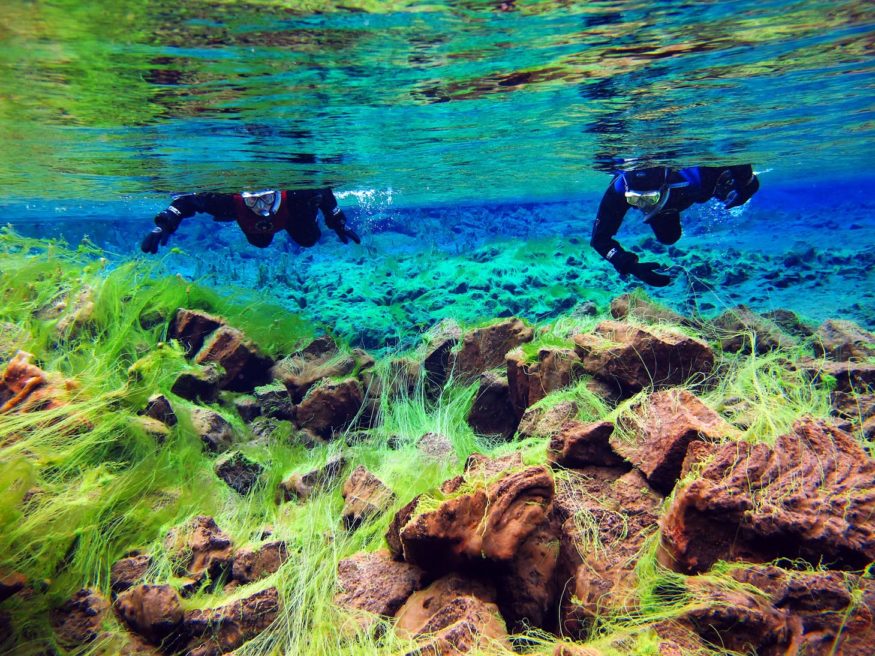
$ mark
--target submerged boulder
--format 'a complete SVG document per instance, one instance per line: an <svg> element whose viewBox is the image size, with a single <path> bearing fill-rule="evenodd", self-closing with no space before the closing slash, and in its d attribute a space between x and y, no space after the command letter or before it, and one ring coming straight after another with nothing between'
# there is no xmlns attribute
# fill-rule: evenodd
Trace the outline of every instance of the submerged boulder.
<svg viewBox="0 0 875 656"><path fill-rule="evenodd" d="M392 618L415 591L420 590L428 580L426 572L417 566L393 560L388 552L360 553L340 561L337 568L338 591L335 597L335 603L346 608Z"/></svg>
<svg viewBox="0 0 875 656"><path fill-rule="evenodd" d="M755 313L745 306L741 306L726 311L712 321L712 326L716 331L722 350L728 353L748 353L753 352L761 354L778 349L788 349L794 347L797 341L788 335L773 321Z"/></svg>
<svg viewBox="0 0 875 656"><path fill-rule="evenodd" d="M714 354L710 347L701 341L672 330L648 329L614 321L605 321L598 325L593 333L575 335L573 339L577 353L586 372L616 387L617 391L625 395L631 395L651 385L656 388L679 385L691 379L704 379L714 366Z"/></svg>
<svg viewBox="0 0 875 656"><path fill-rule="evenodd" d="M50 622L59 642L67 648L82 647L95 639L102 630L102 624L110 607L109 602L95 590L81 589L73 597L50 613Z"/></svg>
<svg viewBox="0 0 875 656"><path fill-rule="evenodd" d="M348 427L359 413L365 400L361 383L355 378L347 378L339 381L329 380L312 389L297 407L296 422L300 428L309 430L323 438L330 439L334 434Z"/></svg>
<svg viewBox="0 0 875 656"><path fill-rule="evenodd" d="M18 351L8 364L0 377L0 414L12 411L27 412L53 409L66 404L65 398L73 387L72 381L63 381L57 380L32 363L33 355L23 351Z"/></svg>
<svg viewBox="0 0 875 656"><path fill-rule="evenodd" d="M117 561L112 565L110 572L110 582L112 591L117 594L126 590L141 582L152 563L152 558L147 554L136 551Z"/></svg>
<svg viewBox="0 0 875 656"><path fill-rule="evenodd" d="M532 340L534 334L532 329L519 319L514 318L499 322L480 328L475 329L465 334L457 351L452 354L452 364L454 375L464 382L472 380L485 371L504 365L506 354L521 344Z"/></svg>
<svg viewBox="0 0 875 656"><path fill-rule="evenodd" d="M346 459L340 454L332 456L322 467L303 473L295 473L289 476L280 483L277 495L277 502L290 501L295 499L306 500L317 490L331 485L341 474L346 465Z"/></svg>
<svg viewBox="0 0 875 656"><path fill-rule="evenodd" d="M830 319L824 322L816 331L813 342L815 350L818 354L837 361L857 360L862 361L875 356L875 335L851 321Z"/></svg>
<svg viewBox="0 0 875 656"><path fill-rule="evenodd" d="M490 372L486 372L480 376L478 389L467 418L468 423L474 431L482 435L497 435L504 439L508 439L514 435L518 422L517 412L512 402L507 378Z"/></svg>
<svg viewBox="0 0 875 656"><path fill-rule="evenodd" d="M589 465L612 466L621 465L626 461L612 449L609 439L614 430L614 426L609 422L593 422L589 423L570 421L565 424L560 431L551 438L548 448L548 460L555 465L566 468L575 468Z"/></svg>
<svg viewBox="0 0 875 656"><path fill-rule="evenodd" d="M268 588L247 597L227 604L217 608L192 610L185 613L183 622L185 635L192 636L187 653L191 656L214 656L232 652L267 629L276 619L281 611L277 588Z"/></svg>
<svg viewBox="0 0 875 656"><path fill-rule="evenodd" d="M178 564L176 573L181 576L187 576L199 582L208 576L213 581L231 568L233 547L230 539L217 525L214 519L208 516L197 516L184 525L171 530L165 541L165 546Z"/></svg>
<svg viewBox="0 0 875 656"><path fill-rule="evenodd" d="M116 610L123 621L135 632L153 644L158 645L173 635L179 628L183 620L183 612L178 593L170 585L138 585L119 595L115 603Z"/></svg>
<svg viewBox="0 0 875 656"><path fill-rule="evenodd" d="M180 340L185 349L187 354L192 355L200 350L206 337L220 327L226 325L225 319L199 310L187 309L179 309L174 317L168 330L168 338Z"/></svg>
<svg viewBox="0 0 875 656"><path fill-rule="evenodd" d="M682 572L703 572L719 560L745 560L761 562L779 558L802 558L814 563L824 562L841 569L860 569L875 559L875 462L849 435L826 423L810 419L798 421L791 433L779 437L774 448L761 444L730 442L718 448L713 459L703 470L700 477L679 491L662 519L662 559L665 565Z"/></svg>
<svg viewBox="0 0 875 656"><path fill-rule="evenodd" d="M219 461L215 466L216 475L239 494L246 495L258 482L264 471L264 466L250 459L238 452Z"/></svg>
<svg viewBox="0 0 875 656"><path fill-rule="evenodd" d="M256 548L247 548L238 550L235 554L232 570L232 577L234 581L245 584L261 579L277 571L288 558L288 548L285 542L276 540L266 543Z"/></svg>
<svg viewBox="0 0 875 656"><path fill-rule="evenodd" d="M362 522L385 511L392 503L394 499L394 494L385 484L363 466L358 466L343 485L342 494L345 503L342 512L342 517L345 527L350 530L357 528Z"/></svg>
<svg viewBox="0 0 875 656"><path fill-rule="evenodd" d="M214 452L221 452L230 448L234 440L234 432L230 423L218 413L208 409L195 407L191 409L191 419L194 430L208 450Z"/></svg>
<svg viewBox="0 0 875 656"><path fill-rule="evenodd" d="M219 364L224 371L218 385L223 389L240 392L247 391L270 381L273 362L270 358L262 354L245 336L240 330L227 326L220 326L208 337L194 358L196 363L201 364L212 362Z"/></svg>
<svg viewBox="0 0 875 656"><path fill-rule="evenodd" d="M610 304L610 313L614 319L623 320L631 318L646 323L681 325L689 323L687 319L667 307L657 304L649 299L632 294L624 294L613 299Z"/></svg>
<svg viewBox="0 0 875 656"><path fill-rule="evenodd" d="M545 347L539 349L534 360L529 360L521 349L516 349L507 355L507 368L511 399L517 412L521 416L525 409L544 398L551 392L570 386L583 374L583 367L577 354L570 348Z"/></svg>

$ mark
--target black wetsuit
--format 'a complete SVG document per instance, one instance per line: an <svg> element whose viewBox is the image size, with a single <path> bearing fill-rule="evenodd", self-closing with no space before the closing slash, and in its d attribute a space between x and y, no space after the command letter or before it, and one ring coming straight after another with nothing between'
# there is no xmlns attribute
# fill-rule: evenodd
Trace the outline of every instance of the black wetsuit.
<svg viewBox="0 0 875 656"><path fill-rule="evenodd" d="M345 224L345 217L331 189L283 191L281 204L275 216L263 217L247 208L240 194L208 193L185 194L174 199L169 208L158 215L172 218L170 226L174 232L182 220L198 213L209 213L217 222L236 221L251 245L261 248L267 247L272 242L274 234L282 230L286 231L297 244L307 247L312 246L319 240L321 233L317 221L317 212L321 210L327 226L334 230ZM162 225L156 217L156 224Z"/></svg>
<svg viewBox="0 0 875 656"><path fill-rule="evenodd" d="M663 188L663 193L668 193L667 199L646 218L656 237L661 243L670 244L677 242L682 233L680 213L696 203L703 203L715 197L726 202L726 207L735 207L747 201L758 188L758 182L750 164L727 167L694 167L683 169L649 169L643 172L660 181L653 189ZM602 198L592 233L591 245L603 257L613 264L619 273L636 275L637 256L624 250L615 237L630 206L624 196L629 181L621 174L616 176ZM649 284L659 284L646 279Z"/></svg>

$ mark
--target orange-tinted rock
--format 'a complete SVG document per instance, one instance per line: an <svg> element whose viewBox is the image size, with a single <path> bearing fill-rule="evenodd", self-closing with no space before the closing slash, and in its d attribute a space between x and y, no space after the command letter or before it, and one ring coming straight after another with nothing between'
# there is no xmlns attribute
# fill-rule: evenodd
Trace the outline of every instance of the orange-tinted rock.
<svg viewBox="0 0 875 656"><path fill-rule="evenodd" d="M188 576L198 581L207 576L214 580L232 567L232 544L230 539L217 525L214 519L208 516L197 516L184 526L171 531L164 543L169 552L187 556L176 573L181 576Z"/></svg>
<svg viewBox="0 0 875 656"><path fill-rule="evenodd" d="M27 577L20 573L0 570L0 602L1 602L22 590L27 583Z"/></svg>
<svg viewBox="0 0 875 656"><path fill-rule="evenodd" d="M525 438L534 436L552 438L559 433L565 424L577 416L579 408L575 402L568 400L546 407L540 405L527 408L523 414L517 430L520 438Z"/></svg>
<svg viewBox="0 0 875 656"><path fill-rule="evenodd" d="M478 453L471 454L466 461L464 469L466 476L476 476L483 480L489 480L512 469L522 469L524 466L521 453L517 451L504 456L494 458Z"/></svg>
<svg viewBox="0 0 875 656"><path fill-rule="evenodd" d="M815 350L818 354L837 361L857 360L862 361L875 356L875 335L849 320L827 320L816 331L813 343Z"/></svg>
<svg viewBox="0 0 875 656"><path fill-rule="evenodd" d="M183 612L177 592L169 585L140 585L131 588L118 596L115 605L118 614L130 628L153 644L160 644L177 631L183 621Z"/></svg>
<svg viewBox="0 0 875 656"><path fill-rule="evenodd" d="M615 321L605 321L598 325L593 333L574 335L574 340L576 351L582 362L585 371L613 385L623 394L630 395L652 384L655 388L679 385L690 379L703 379L715 365L713 352L708 345L701 341L671 330L647 329Z"/></svg>
<svg viewBox="0 0 875 656"><path fill-rule="evenodd" d="M416 507L421 496L418 495L400 509L395 515L390 523L385 536L386 542L392 556L396 560L404 560L403 547L400 534L405 525L408 523L415 513Z"/></svg>
<svg viewBox="0 0 875 656"><path fill-rule="evenodd" d="M64 405L67 394L74 387L72 382L53 381L49 375L31 362L33 355L19 350L7 365L0 379L0 414L12 411L28 412L53 409Z"/></svg>
<svg viewBox="0 0 875 656"><path fill-rule="evenodd" d="M679 477L688 446L694 441L717 442L738 435L738 431L691 393L683 389L673 389L654 393L633 411L636 416L628 422L640 428L633 442L615 435L610 440L613 450L637 467L645 474L650 485L665 493L672 489Z"/></svg>
<svg viewBox="0 0 875 656"><path fill-rule="evenodd" d="M450 575L435 582L427 588L413 594L397 613L396 630L403 635L415 638L421 645L416 653L431 656L456 656L487 645L489 640L504 642L508 633L495 602L495 593L488 585L464 579L456 575Z"/></svg>
<svg viewBox="0 0 875 656"><path fill-rule="evenodd" d="M714 459L704 469L701 477L679 491L662 520L663 564L683 572L702 572L718 560L744 559L756 562L782 557L807 559L814 563L824 562L841 569L857 569L875 560L875 463L851 436L825 423L809 419L797 422L792 433L779 437L773 449L764 444L728 443L717 449Z"/></svg>
<svg viewBox="0 0 875 656"><path fill-rule="evenodd" d="M321 467L303 474L295 473L289 476L280 483L277 493L277 502L290 501L297 499L305 500L319 489L323 489L333 483L342 472L346 465L346 459L339 455L334 455Z"/></svg>
<svg viewBox="0 0 875 656"><path fill-rule="evenodd" d="M240 392L249 391L270 381L271 375L272 360L261 353L245 336L241 331L229 326L220 326L206 340L195 357L195 362L202 364L213 362L219 364L225 371L218 385L223 389Z"/></svg>
<svg viewBox="0 0 875 656"><path fill-rule="evenodd" d="M199 310L179 309L176 314L168 330L168 338L180 340L188 354L193 354L200 350L206 337L218 328L225 325L224 319Z"/></svg>
<svg viewBox="0 0 875 656"><path fill-rule="evenodd" d="M454 376L463 381L471 380L485 371L504 365L506 354L523 343L531 341L533 337L533 330L518 319L514 318L473 330L464 335L459 349L451 355Z"/></svg>
<svg viewBox="0 0 875 656"><path fill-rule="evenodd" d="M725 353L748 353L753 352L761 354L778 349L790 349L796 345L796 340L787 335L776 323L755 313L743 305L726 311L712 321L712 325L716 332L716 337Z"/></svg>
<svg viewBox="0 0 875 656"><path fill-rule="evenodd" d="M368 518L378 515L389 507L394 499L394 493L363 466L358 466L345 482L341 492L345 501L342 516L345 527L350 530L357 527Z"/></svg>
<svg viewBox="0 0 875 656"><path fill-rule="evenodd" d="M208 450L214 452L221 452L227 450L232 444L234 440L234 433L231 424L219 413L203 408L196 407L191 409L191 419L194 430Z"/></svg>
<svg viewBox="0 0 875 656"><path fill-rule="evenodd" d="M147 554L135 552L115 562L112 566L110 572L110 581L112 591L117 594L124 591L141 582L152 563L151 557Z"/></svg>
<svg viewBox="0 0 875 656"><path fill-rule="evenodd" d="M250 548L240 549L235 553L232 571L233 580L246 584L263 578L279 570L288 557L288 549L286 543L282 541L274 541L261 545L256 549Z"/></svg>
<svg viewBox="0 0 875 656"><path fill-rule="evenodd" d="M421 589L428 579L425 571L414 565L393 560L389 552L382 551L369 553L360 553L340 561L338 565L338 585L339 589L334 602L341 606L389 617L394 616L402 606L414 592Z"/></svg>
<svg viewBox="0 0 875 656"><path fill-rule="evenodd" d="M102 630L102 623L110 606L109 602L95 590L81 589L72 598L51 612L50 619L52 627L60 643L68 648L81 647L94 640Z"/></svg>
<svg viewBox="0 0 875 656"><path fill-rule="evenodd" d="M321 437L328 439L335 433L349 426L361 409L364 399L362 386L359 380L348 378L340 381L330 380L311 390L297 407L296 422L299 427L310 430Z"/></svg>
<svg viewBox="0 0 875 656"><path fill-rule="evenodd" d="M621 465L626 461L614 452L610 444L609 439L614 430L614 426L609 422L594 422L588 423L572 421L565 424L559 433L553 436L548 447L548 460L559 467L570 468L577 468L589 465L608 466Z"/></svg>
<svg viewBox="0 0 875 656"><path fill-rule="evenodd" d="M340 378L369 367L373 364L373 360L365 351L355 350L347 354L342 354L332 340L326 336L313 341L303 350L277 362L273 369L273 377L284 384L294 404L301 403L312 387L319 381L325 379Z"/></svg>
<svg viewBox="0 0 875 656"><path fill-rule="evenodd" d="M231 652L258 635L270 626L280 613L280 606L277 588L268 588L243 599L212 609L186 611L184 619L184 628L186 633L193 637L187 653L191 656L212 656Z"/></svg>
<svg viewBox="0 0 875 656"><path fill-rule="evenodd" d="M648 299L631 294L624 294L613 299L610 304L610 312L613 318L619 320L633 318L646 323L665 323L679 325L688 323L687 319L670 309L653 302Z"/></svg>
<svg viewBox="0 0 875 656"><path fill-rule="evenodd" d="M553 480L548 470L542 467L530 467L521 471L510 474L484 488L444 501L437 510L414 515L400 530L400 539L405 560L438 574L482 559L506 563L513 558L520 544L544 521L554 493Z"/></svg>
<svg viewBox="0 0 875 656"><path fill-rule="evenodd" d="M489 372L480 375L478 390L467 418L468 423L474 431L482 435L497 435L504 439L508 439L514 435L518 422L518 415L512 403L507 378Z"/></svg>
<svg viewBox="0 0 875 656"><path fill-rule="evenodd" d="M524 353L518 349L508 353L506 360L508 380L511 400L519 416L530 406L536 403L552 392L570 386L582 375L583 369L579 358L572 348L565 349L553 347L546 347L538 350L535 361L527 361Z"/></svg>

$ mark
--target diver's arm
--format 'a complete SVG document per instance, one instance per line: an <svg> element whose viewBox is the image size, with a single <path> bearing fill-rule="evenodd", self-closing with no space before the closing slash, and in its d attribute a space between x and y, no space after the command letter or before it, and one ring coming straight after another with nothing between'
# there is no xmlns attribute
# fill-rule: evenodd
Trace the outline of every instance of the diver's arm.
<svg viewBox="0 0 875 656"><path fill-rule="evenodd" d="M322 213L327 227L336 232L338 236L343 243L347 243L350 238L359 245L360 239L358 235L346 226L346 217L343 211L338 205L336 198L330 188L326 188L317 192L320 194L319 207Z"/></svg>
<svg viewBox="0 0 875 656"><path fill-rule="evenodd" d="M178 228L183 219L189 218L198 213L206 213L211 215L217 220L228 220L234 217L234 203L232 194L213 193L204 193L186 194L176 197L166 209L158 213L154 219L155 227L144 239L141 244L141 249L147 253L157 253L158 245L166 245L169 238Z"/></svg>
<svg viewBox="0 0 875 656"><path fill-rule="evenodd" d="M724 208L729 209L740 206L747 202L759 189L759 182L757 177L754 173L750 164L718 168L706 168L708 179L703 176L703 183L710 185L706 188L713 189L712 196L724 202Z"/></svg>
<svg viewBox="0 0 875 656"><path fill-rule="evenodd" d="M590 244L600 255L613 265L619 273L624 274L631 272L630 266L638 259L635 255L624 250L615 237L622 223L624 217L629 207L623 195L616 190L613 181L601 200L594 226Z"/></svg>

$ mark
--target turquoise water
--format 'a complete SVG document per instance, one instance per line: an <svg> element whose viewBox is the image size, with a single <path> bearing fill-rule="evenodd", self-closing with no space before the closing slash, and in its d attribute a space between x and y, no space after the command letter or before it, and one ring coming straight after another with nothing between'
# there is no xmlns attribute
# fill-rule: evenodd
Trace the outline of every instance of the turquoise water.
<svg viewBox="0 0 875 656"><path fill-rule="evenodd" d="M321 319L343 324L350 302L331 285L310 290L288 283L290 272L318 282L330 271L361 271L348 285L371 290L375 263L405 272L403 283L431 266L434 253L452 253L459 272L477 262L476 249L494 240L502 253L535 238L561 241L561 256L545 262L515 260L558 284L574 269L578 276L567 294L581 299L593 289L617 293L631 287L591 253L587 243L598 200L617 167L753 163L762 180L762 191L740 212L729 214L709 205L685 213L685 237L676 247L726 267L725 248L736 249L736 261L764 250L764 259L744 263L746 281L726 287L726 275L689 260L671 288L649 291L673 305L705 304L705 311L743 302L765 310L777 305L794 307L816 320L839 311L868 325L873 213L872 181L875 8L868 2L412 2L149 2L6 1L0 24L0 134L0 206L17 230L38 236L91 237L122 258L138 256L138 242L172 192L331 185L365 242L362 247L342 248L330 233L306 254L285 243L265 252L250 248L231 227L190 219L173 242L187 253L167 258L169 269L222 284L262 286L295 309L321 308ZM767 276L784 276L784 259L809 247L835 262L814 265L782 288ZM482 298L458 298L464 315L486 316L506 310L509 300ZM539 298L513 308L532 319L555 315L570 304L563 294L554 308ZM400 310L404 334L436 316L411 302ZM619 238L647 250L647 232L630 217ZM430 284L448 293L459 285L452 267ZM400 281L382 302L406 293ZM270 278L282 252L285 271Z"/></svg>

